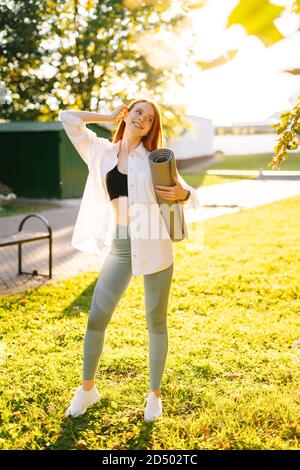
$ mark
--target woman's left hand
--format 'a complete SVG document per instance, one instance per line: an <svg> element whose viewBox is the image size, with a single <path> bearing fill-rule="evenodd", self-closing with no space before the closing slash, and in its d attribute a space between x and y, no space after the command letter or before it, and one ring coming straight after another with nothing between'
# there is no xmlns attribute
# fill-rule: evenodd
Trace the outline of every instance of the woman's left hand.
<svg viewBox="0 0 300 470"><path fill-rule="evenodd" d="M155 193L156 192L157 193L165 199L168 200L182 200L186 198L188 193L188 190L184 188L176 177L173 177L174 182L176 186L170 186L156 185Z"/></svg>

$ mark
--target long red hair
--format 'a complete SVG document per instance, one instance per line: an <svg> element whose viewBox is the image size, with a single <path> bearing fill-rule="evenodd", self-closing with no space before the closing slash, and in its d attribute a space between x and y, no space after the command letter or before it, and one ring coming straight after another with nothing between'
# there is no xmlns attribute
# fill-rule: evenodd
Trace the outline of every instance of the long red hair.
<svg viewBox="0 0 300 470"><path fill-rule="evenodd" d="M151 151L162 147L162 139L163 133L162 128L160 111L157 105L154 101L146 99L139 99L132 102L128 107L129 112L133 109L136 104L144 102L151 104L154 110L154 117L152 127L147 135L143 136L142 141L145 148L149 151ZM126 124L123 118L119 124L113 138L113 143L115 143L122 139L124 132Z"/></svg>

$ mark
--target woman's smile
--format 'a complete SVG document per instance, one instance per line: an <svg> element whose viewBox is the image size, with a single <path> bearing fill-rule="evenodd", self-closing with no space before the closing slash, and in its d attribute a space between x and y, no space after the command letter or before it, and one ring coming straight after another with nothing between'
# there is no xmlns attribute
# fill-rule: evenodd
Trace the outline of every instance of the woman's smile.
<svg viewBox="0 0 300 470"><path fill-rule="evenodd" d="M143 130L143 127L138 123L134 121L133 122L133 123L135 126L136 127L142 130Z"/></svg>

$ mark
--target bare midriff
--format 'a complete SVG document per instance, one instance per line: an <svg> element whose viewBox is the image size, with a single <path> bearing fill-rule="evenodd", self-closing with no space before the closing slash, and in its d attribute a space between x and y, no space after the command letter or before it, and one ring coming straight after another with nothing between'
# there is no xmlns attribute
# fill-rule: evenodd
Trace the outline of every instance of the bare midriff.
<svg viewBox="0 0 300 470"><path fill-rule="evenodd" d="M128 214L129 213L128 202L128 196L120 196L115 198L110 201L112 206L115 220L116 223L123 226L129 226L130 222ZM120 151L117 157L118 159L117 167L119 172L128 176L128 155L123 155Z"/></svg>
<svg viewBox="0 0 300 470"><path fill-rule="evenodd" d="M120 225L124 226L128 226L130 222L128 212L128 197L126 196L121 196L116 198L115 198L110 201L112 206L115 219L115 222Z"/></svg>

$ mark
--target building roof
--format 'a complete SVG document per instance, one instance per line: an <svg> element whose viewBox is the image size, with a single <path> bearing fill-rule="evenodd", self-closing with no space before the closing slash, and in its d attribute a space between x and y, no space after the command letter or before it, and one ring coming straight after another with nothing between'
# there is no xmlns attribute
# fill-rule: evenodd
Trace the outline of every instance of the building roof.
<svg viewBox="0 0 300 470"><path fill-rule="evenodd" d="M43 122L37 121L20 121L14 122L10 121L8 122L0 122L0 132L44 132L59 131L64 130L60 121L47 121ZM107 129L109 128L104 125L104 123L100 125L96 123L91 125L95 125L98 127L104 127Z"/></svg>
<svg viewBox="0 0 300 470"><path fill-rule="evenodd" d="M34 121L19 121L15 122L9 121L11 122L0 122L0 132L39 132L58 131L62 130L62 126L61 122L49 121L42 122Z"/></svg>

